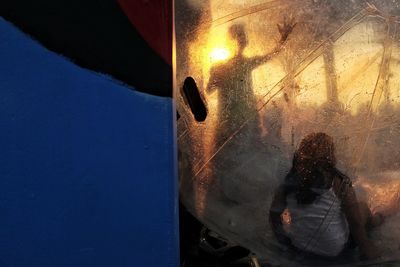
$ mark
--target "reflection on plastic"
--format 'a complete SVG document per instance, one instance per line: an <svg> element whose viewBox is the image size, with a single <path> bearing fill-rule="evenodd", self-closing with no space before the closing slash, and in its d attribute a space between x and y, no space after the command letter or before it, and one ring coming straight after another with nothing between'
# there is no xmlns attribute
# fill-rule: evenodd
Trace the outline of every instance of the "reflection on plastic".
<svg viewBox="0 0 400 267"><path fill-rule="evenodd" d="M400 221L399 209L400 171L400 89L400 72L399 5L391 1L325 1L260 1L202 1L190 0L188 6L193 12L189 12L177 3L177 46L183 48L177 51L177 67L176 78L180 88L187 76L193 76L207 103L207 118L201 124L194 119L182 95L177 95L178 109L182 116L178 128L180 159L180 176L181 198L186 207L207 226L231 241L242 245L273 264L300 264L298 255L279 244L272 231L268 219L268 212L277 187L282 183L291 166L293 154L301 140L310 132L325 132L334 138L338 168L352 180L359 199L367 202L373 212L389 213L386 222L371 233L372 239L382 248L384 259L393 259L398 253L400 244L399 231L396 226ZM281 47L282 32L278 26L292 21L296 24ZM357 262L362 259L355 254L336 264ZM322 263L315 258L310 262L302 256L302 264ZM198 23L194 28L190 15L197 14ZM290 214L284 213L283 221L290 225Z"/></svg>

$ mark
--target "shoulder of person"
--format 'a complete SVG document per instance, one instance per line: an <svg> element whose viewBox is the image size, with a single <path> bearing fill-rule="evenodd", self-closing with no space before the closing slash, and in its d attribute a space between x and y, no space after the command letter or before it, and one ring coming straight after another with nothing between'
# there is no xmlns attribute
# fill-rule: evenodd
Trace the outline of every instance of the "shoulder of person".
<svg viewBox="0 0 400 267"><path fill-rule="evenodd" d="M339 171L340 170L335 169L333 175L333 184L335 191L336 192L338 196L343 196L347 193L348 189L352 187L352 182L350 178L346 175Z"/></svg>
<svg viewBox="0 0 400 267"><path fill-rule="evenodd" d="M339 179L343 186L352 186L352 182L350 178L348 176L337 170L337 174L336 176L337 178L335 179Z"/></svg>

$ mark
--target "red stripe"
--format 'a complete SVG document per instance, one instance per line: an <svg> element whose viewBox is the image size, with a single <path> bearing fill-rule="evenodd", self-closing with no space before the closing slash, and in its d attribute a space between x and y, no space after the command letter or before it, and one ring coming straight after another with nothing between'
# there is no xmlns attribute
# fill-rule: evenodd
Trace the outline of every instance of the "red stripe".
<svg viewBox="0 0 400 267"><path fill-rule="evenodd" d="M168 64L172 65L172 4L173 0L118 0L118 2L129 19L134 26L139 32L153 50L163 58Z"/></svg>

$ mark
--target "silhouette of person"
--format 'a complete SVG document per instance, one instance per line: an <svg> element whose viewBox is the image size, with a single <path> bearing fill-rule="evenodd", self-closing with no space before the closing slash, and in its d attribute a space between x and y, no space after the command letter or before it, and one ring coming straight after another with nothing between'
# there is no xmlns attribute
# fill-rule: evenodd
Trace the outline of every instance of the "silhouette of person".
<svg viewBox="0 0 400 267"><path fill-rule="evenodd" d="M292 20L285 20L282 25L278 24L278 29L281 37L277 45L271 52L261 56L247 57L242 54L248 44L248 40L243 24L234 24L229 29L229 34L232 39L236 41L238 49L237 53L230 59L222 63L213 66L210 71L210 78L205 92L210 93L216 90L218 91L218 128L215 138L216 142L220 142L222 138L226 138L228 134L232 134L251 115L256 113L256 99L252 87L252 71L269 60L281 50L289 35L292 31L295 24ZM254 122L250 128L253 136L260 136L260 131L258 125Z"/></svg>

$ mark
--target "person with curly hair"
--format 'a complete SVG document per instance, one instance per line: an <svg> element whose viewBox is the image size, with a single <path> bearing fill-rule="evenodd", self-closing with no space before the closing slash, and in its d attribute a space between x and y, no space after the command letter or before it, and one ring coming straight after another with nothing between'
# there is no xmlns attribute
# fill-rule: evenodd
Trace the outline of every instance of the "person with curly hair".
<svg viewBox="0 0 400 267"><path fill-rule="evenodd" d="M336 168L335 146L332 137L323 132L308 134L301 142L294 154L292 167L287 175L283 184L278 187L272 203L269 215L271 226L278 240L300 252L309 255L315 255L332 258L337 256L352 243L358 246L362 256L368 259L374 259L380 256L379 250L367 236L367 230L383 223L383 216L378 213L373 215L366 203L358 201L350 178ZM290 221L286 221L286 228L281 216L286 211L290 217Z"/></svg>

